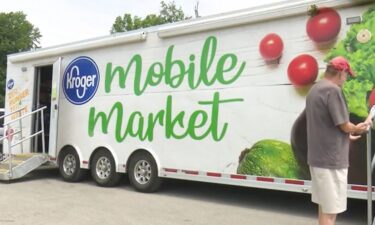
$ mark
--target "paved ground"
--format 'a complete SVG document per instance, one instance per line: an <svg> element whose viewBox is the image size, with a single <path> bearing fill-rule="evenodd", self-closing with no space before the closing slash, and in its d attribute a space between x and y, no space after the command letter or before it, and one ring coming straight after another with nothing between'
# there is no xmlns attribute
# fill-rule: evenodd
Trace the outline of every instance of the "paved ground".
<svg viewBox="0 0 375 225"><path fill-rule="evenodd" d="M9 184L0 182L0 225L7 225L68 225L104 225L200 225L316 225L316 208L310 201L308 195L219 185L171 180L167 181L158 193L150 194L144 194L135 192L126 180L116 188L103 188L96 186L90 178L80 183L67 183L62 181L56 170L44 170L35 172L23 180ZM367 202L358 200L349 200L349 210L338 218L337 225L366 225Z"/></svg>

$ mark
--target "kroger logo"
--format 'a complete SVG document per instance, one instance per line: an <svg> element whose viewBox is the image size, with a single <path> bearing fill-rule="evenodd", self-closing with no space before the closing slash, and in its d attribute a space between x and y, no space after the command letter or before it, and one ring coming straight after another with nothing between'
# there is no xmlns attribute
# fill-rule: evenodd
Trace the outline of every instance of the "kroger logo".
<svg viewBox="0 0 375 225"><path fill-rule="evenodd" d="M100 77L98 68L95 62L89 57L82 56L75 59L69 64L64 73L63 82L63 88L64 94L68 100L72 103L76 105L80 105L85 103L92 99L96 92L97 91Z"/></svg>
<svg viewBox="0 0 375 225"><path fill-rule="evenodd" d="M14 81L15 80L12 79L8 80L7 85L7 87L10 91L14 86Z"/></svg>

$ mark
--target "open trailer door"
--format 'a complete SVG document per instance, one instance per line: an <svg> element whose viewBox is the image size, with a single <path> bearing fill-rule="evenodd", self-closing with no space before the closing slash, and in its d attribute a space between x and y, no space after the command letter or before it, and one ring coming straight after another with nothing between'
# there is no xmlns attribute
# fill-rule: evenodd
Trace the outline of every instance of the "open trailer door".
<svg viewBox="0 0 375 225"><path fill-rule="evenodd" d="M51 105L50 116L49 137L49 155L55 157L57 152L56 148L58 133L57 124L58 126L59 98L59 94L61 75L61 64L62 58L60 57L54 62L53 67L52 81L51 94Z"/></svg>

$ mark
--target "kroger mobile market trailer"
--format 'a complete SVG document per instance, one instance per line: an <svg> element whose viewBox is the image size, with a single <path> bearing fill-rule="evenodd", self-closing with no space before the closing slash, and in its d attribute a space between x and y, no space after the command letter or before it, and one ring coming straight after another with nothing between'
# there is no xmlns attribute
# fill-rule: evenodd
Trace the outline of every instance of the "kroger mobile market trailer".
<svg viewBox="0 0 375 225"><path fill-rule="evenodd" d="M371 35L375 30L375 8L371 1L331 0L314 1L290 1L140 30L69 44L9 55L7 71L6 102L6 126L8 136L4 143L4 152L16 157L20 154L34 156L41 152L44 144L48 161L56 162L64 179L71 182L79 181L84 173L90 171L95 181L102 186L111 186L116 184L122 173L127 173L132 184L137 190L147 192L156 191L163 177L298 192L309 192L310 185L308 168L306 164L306 131L304 118L299 116L304 108L307 91L323 72L327 60L337 55L342 55L348 58L358 77L349 80L343 90L348 103L352 122L362 121L368 114L368 105L371 101L375 60L374 48L375 42ZM349 196L355 198L366 198L366 169L365 165L366 141L364 136L359 141L351 143L351 162L349 174ZM307 9L315 10L311 4L315 4L316 18L309 20ZM320 17L328 21L328 28L318 22ZM44 135L32 135L44 130Z"/></svg>

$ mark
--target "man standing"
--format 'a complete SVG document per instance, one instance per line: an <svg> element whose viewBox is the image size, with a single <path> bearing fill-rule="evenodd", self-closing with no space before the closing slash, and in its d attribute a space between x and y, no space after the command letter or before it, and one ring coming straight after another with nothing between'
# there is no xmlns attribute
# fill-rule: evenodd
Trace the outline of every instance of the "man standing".
<svg viewBox="0 0 375 225"><path fill-rule="evenodd" d="M353 136L366 132L369 123L360 123L355 125L349 121L349 112L341 89L348 76L355 76L346 58L339 56L332 59L328 64L323 79L317 82L311 89L306 100L307 131L308 141L308 160L312 181L312 201L318 204L319 208L319 225L334 225L337 214L345 211L347 203L347 177L349 162L349 143L350 139L357 139L359 136Z"/></svg>

